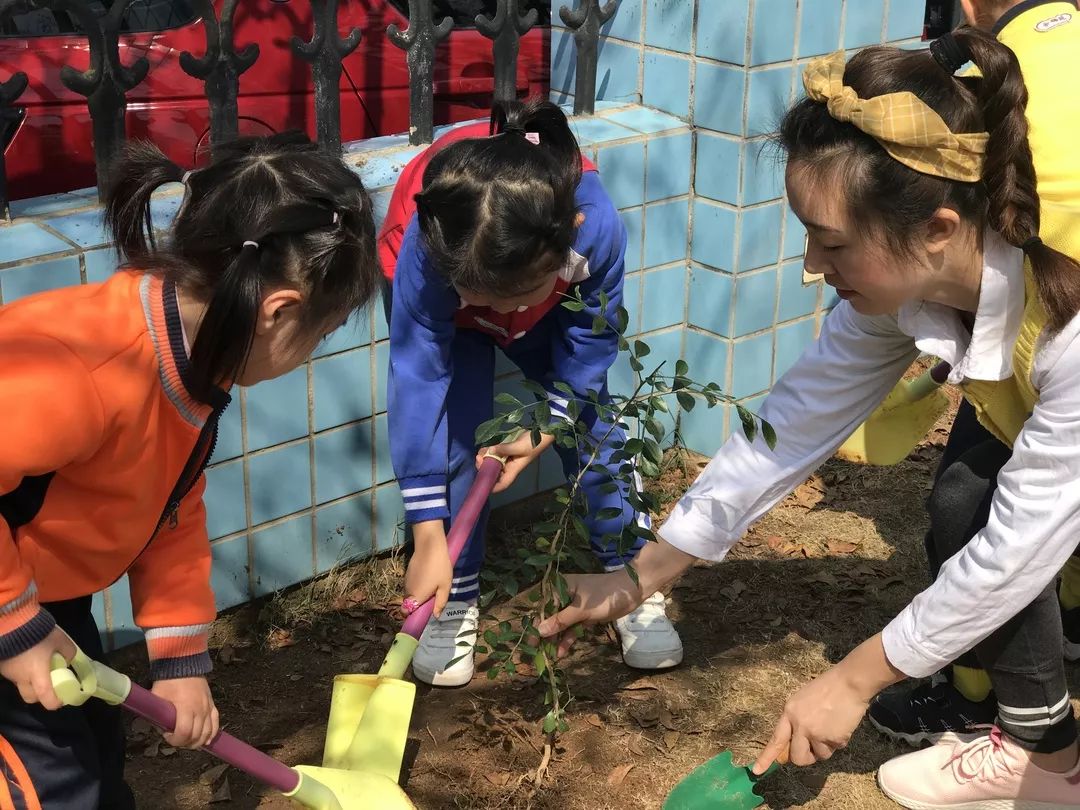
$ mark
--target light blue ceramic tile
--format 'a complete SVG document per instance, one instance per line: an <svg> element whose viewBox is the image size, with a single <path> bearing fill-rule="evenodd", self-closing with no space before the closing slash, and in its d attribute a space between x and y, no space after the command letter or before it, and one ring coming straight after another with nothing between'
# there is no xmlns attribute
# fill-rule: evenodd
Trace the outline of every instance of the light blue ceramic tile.
<svg viewBox="0 0 1080 810"><path fill-rule="evenodd" d="M84 194L70 193L60 193L10 202L10 212L12 219L43 216L60 213L89 205L96 199L96 189L90 198Z"/></svg>
<svg viewBox="0 0 1080 810"><path fill-rule="evenodd" d="M230 459L239 457L243 451L243 444L241 411L242 407L238 390L234 389L231 403L221 416L219 423L217 440L211 462L218 463Z"/></svg>
<svg viewBox="0 0 1080 810"><path fill-rule="evenodd" d="M374 549L374 532L373 493L369 491L364 493L318 509L316 513L316 526L315 543L316 567L319 572L324 572L352 560L370 555Z"/></svg>
<svg viewBox="0 0 1080 810"><path fill-rule="evenodd" d="M308 441L304 441L249 456L248 461L252 524L258 525L311 507L310 454Z"/></svg>
<svg viewBox="0 0 1080 810"><path fill-rule="evenodd" d="M106 643L108 624L104 601L104 592L97 592L92 596L91 613L100 632L103 643Z"/></svg>
<svg viewBox="0 0 1080 810"><path fill-rule="evenodd" d="M791 209L785 206L785 228L783 257L785 259L803 256L805 247L806 229Z"/></svg>
<svg viewBox="0 0 1080 810"><path fill-rule="evenodd" d="M642 0L620 0L615 14L602 28L602 35L636 43L641 42L643 34L642 29ZM569 0L557 0L552 5L552 18L553 24L561 25L562 21L558 16L557 6L565 5L572 8L574 3Z"/></svg>
<svg viewBox="0 0 1080 810"><path fill-rule="evenodd" d="M618 123L623 126L644 134L653 134L674 129L685 129L687 125L684 121L665 113L645 107L634 106L605 115L605 117Z"/></svg>
<svg viewBox="0 0 1080 810"><path fill-rule="evenodd" d="M598 165L604 188L617 208L627 208L641 205L644 199L645 167L645 141L638 141L600 148L599 153Z"/></svg>
<svg viewBox="0 0 1080 810"><path fill-rule="evenodd" d="M120 264L120 258L113 246L100 249L86 251L83 255L85 274L87 283L99 283L107 281L116 271Z"/></svg>
<svg viewBox="0 0 1080 810"><path fill-rule="evenodd" d="M684 199L647 206L645 213L645 267L649 268L678 261L685 260L687 252L688 208L688 201Z"/></svg>
<svg viewBox="0 0 1080 810"><path fill-rule="evenodd" d="M824 310L830 310L834 307L839 304L841 300L837 294L835 288L825 284L822 289L822 299L821 308Z"/></svg>
<svg viewBox="0 0 1080 810"><path fill-rule="evenodd" d="M659 137L650 139L647 146L647 167L646 200L652 202L667 198L689 194L691 171L691 133Z"/></svg>
<svg viewBox="0 0 1080 810"><path fill-rule="evenodd" d="M845 16L844 41L845 48L857 48L881 42L884 25L884 0L858 0L854 2L846 2ZM910 3L914 0L903 0Z"/></svg>
<svg viewBox="0 0 1080 810"><path fill-rule="evenodd" d="M390 352L390 346L388 342L383 342L375 345L375 365L373 373L373 382L375 386L375 413L383 413L387 411L387 390Z"/></svg>
<svg viewBox="0 0 1080 810"><path fill-rule="evenodd" d="M367 152L362 154L357 165L352 167L358 173L365 187L370 190L393 187L403 168L420 150L415 148L400 150L396 150L389 152Z"/></svg>
<svg viewBox="0 0 1080 810"><path fill-rule="evenodd" d="M799 41L799 57L823 55L834 52L840 48L840 36L843 4L842 0L802 0L801 23ZM913 6L923 5L911 0L895 0L900 3L906 3Z"/></svg>
<svg viewBox="0 0 1080 810"><path fill-rule="evenodd" d="M760 65L791 60L794 56L795 46L796 0L754 0L754 24L751 45L751 65Z"/></svg>
<svg viewBox="0 0 1080 810"><path fill-rule="evenodd" d="M625 352L620 352L608 372L608 385L610 393L621 396L630 396L637 385L636 378L629 364L629 355Z"/></svg>
<svg viewBox="0 0 1080 810"><path fill-rule="evenodd" d="M627 232L627 246L624 259L626 272L633 272L642 268L643 242L643 215L644 209L639 207L620 211L620 215Z"/></svg>
<svg viewBox="0 0 1080 810"><path fill-rule="evenodd" d="M308 435L308 391L307 366L302 366L278 378L259 383L249 388L246 395L247 417L247 444L249 452L259 450Z"/></svg>
<svg viewBox="0 0 1080 810"><path fill-rule="evenodd" d="M735 211L699 199L695 201L691 257L696 261L714 268L730 271L734 270L734 251L737 215Z"/></svg>
<svg viewBox="0 0 1080 810"><path fill-rule="evenodd" d="M699 195L734 205L738 204L739 185L740 141L734 138L715 135L700 129L697 134L696 168L694 181L695 192Z"/></svg>
<svg viewBox="0 0 1080 810"><path fill-rule="evenodd" d="M747 136L761 135L775 131L790 104L793 70L789 67L782 67L750 72L746 128Z"/></svg>
<svg viewBox="0 0 1080 810"><path fill-rule="evenodd" d="M320 504L368 489L372 486L373 423L369 420L359 424L318 434L315 439L316 487L316 503Z"/></svg>
<svg viewBox="0 0 1080 810"><path fill-rule="evenodd" d="M388 417L384 414L375 416L374 425L375 444L374 448L375 468L375 483L379 485L396 480L394 472L389 441Z"/></svg>
<svg viewBox="0 0 1080 810"><path fill-rule="evenodd" d="M771 382L773 343L773 332L769 331L760 335L735 341L732 350L732 384L730 394L738 399L755 395L769 388Z"/></svg>
<svg viewBox="0 0 1080 810"><path fill-rule="evenodd" d="M78 256L68 256L62 258L15 266L5 270L0 270L0 296L4 303L10 303L18 299L29 295L70 286L75 286L81 284L79 261Z"/></svg>
<svg viewBox="0 0 1080 810"><path fill-rule="evenodd" d="M776 331L776 360L775 379L778 379L791 368L802 354L813 342L815 338L815 319L811 317L794 323L779 326Z"/></svg>
<svg viewBox="0 0 1080 810"><path fill-rule="evenodd" d="M784 192L784 175L785 163L782 155L770 141L752 141L745 144L742 163L743 177L742 186L743 192L742 205L752 205L780 198Z"/></svg>
<svg viewBox="0 0 1080 810"><path fill-rule="evenodd" d="M575 88L576 74L576 50L573 36L564 29L560 28L552 28L550 51L551 55L550 72L550 96L552 101L562 104L572 97Z"/></svg>
<svg viewBox="0 0 1080 810"><path fill-rule="evenodd" d="M645 41L647 45L672 51L689 54L692 50L695 4L690 2L671 2L671 0L646 0Z"/></svg>
<svg viewBox="0 0 1080 810"><path fill-rule="evenodd" d="M710 409L706 408L700 403L691 413L683 414L680 421L680 432L686 446L691 450L706 456L714 456L723 444L727 434L728 408L722 404Z"/></svg>
<svg viewBox="0 0 1080 810"><path fill-rule="evenodd" d="M780 251L781 227L783 208L781 202L744 210L741 215L741 229L738 268L740 272L774 264L778 261Z"/></svg>
<svg viewBox="0 0 1080 810"><path fill-rule="evenodd" d="M816 309L820 284L815 283L807 285L803 283L803 265L802 261L785 262L781 267L780 297L777 321L781 323L813 313Z"/></svg>
<svg viewBox="0 0 1080 810"><path fill-rule="evenodd" d="M385 313L385 309L383 299L383 291L381 290L377 300L373 302L371 317L373 321L374 335L374 341L383 341L389 339L389 325ZM387 290L386 293L392 296L392 290Z"/></svg>
<svg viewBox="0 0 1080 810"><path fill-rule="evenodd" d="M920 38L923 32L925 13L925 4L908 0L891 0L887 28L887 39L892 41L905 39Z"/></svg>
<svg viewBox="0 0 1080 810"><path fill-rule="evenodd" d="M688 319L690 325L726 337L731 335L731 312L734 289L734 280L732 276L695 265L691 269Z"/></svg>
<svg viewBox="0 0 1080 810"><path fill-rule="evenodd" d="M734 135L743 135L743 115L746 75L743 69L703 63L699 63L696 70L694 117L695 123L699 126Z"/></svg>
<svg viewBox="0 0 1080 810"><path fill-rule="evenodd" d="M9 226L0 225L0 264L10 263L74 250L72 245L33 223L17 223Z"/></svg>
<svg viewBox="0 0 1080 810"><path fill-rule="evenodd" d="M109 635L113 649L119 649L144 640L144 635L141 629L137 627L133 615L133 608L130 596L130 586L127 576L108 588Z"/></svg>
<svg viewBox="0 0 1080 810"><path fill-rule="evenodd" d="M208 468L206 472L206 487L204 501L207 512L207 530L211 539L219 538L245 529L247 525L246 516L243 465L241 461L234 461Z"/></svg>
<svg viewBox="0 0 1080 810"><path fill-rule="evenodd" d="M301 515L258 531L252 535L253 587L255 597L266 595L311 578L314 574L313 555L312 521L309 515Z"/></svg>
<svg viewBox="0 0 1080 810"><path fill-rule="evenodd" d="M370 308L350 316L346 323L327 336L316 348L312 355L315 359L370 344L372 335L372 320L375 316L375 312L379 313L378 317L382 317L382 307L380 299Z"/></svg>
<svg viewBox="0 0 1080 810"><path fill-rule="evenodd" d="M370 348L362 348L314 361L313 368L314 426L319 431L372 416L372 381Z"/></svg>
<svg viewBox="0 0 1080 810"><path fill-rule="evenodd" d="M642 313L641 300L641 273L634 273L624 277L623 292L623 306L627 311L629 319L626 330L626 336L632 336L641 332Z"/></svg>
<svg viewBox="0 0 1080 810"><path fill-rule="evenodd" d="M83 248L97 247L110 242L109 236L104 226L102 209L96 208L91 210L59 216L44 221L46 225Z"/></svg>
<svg viewBox="0 0 1080 810"><path fill-rule="evenodd" d="M714 381L723 390L727 391L728 363L731 341L691 329L686 332L686 361L690 366L693 378L704 385Z"/></svg>
<svg viewBox="0 0 1080 810"><path fill-rule="evenodd" d="M683 323L685 311L685 288L687 280L687 267L677 266L662 270L647 272L642 276L644 287L643 300L648 303L642 308L642 332L648 332Z"/></svg>
<svg viewBox="0 0 1080 810"><path fill-rule="evenodd" d="M392 135L382 136L349 142L343 145L343 149L346 154L374 151L398 147L406 147L410 144L408 134L403 133Z"/></svg>
<svg viewBox="0 0 1080 810"><path fill-rule="evenodd" d="M767 393L766 395L761 395L744 400L740 403L743 407L755 415L759 413L762 405L767 397Z"/></svg>
<svg viewBox="0 0 1080 810"><path fill-rule="evenodd" d="M738 276L736 282L734 336L739 337L773 327L777 300L777 273L775 269L767 270Z"/></svg>
<svg viewBox="0 0 1080 810"><path fill-rule="evenodd" d="M640 137L638 133L605 118L595 117L577 117L570 119L570 125L580 145L585 146L595 144L599 144L631 138Z"/></svg>
<svg viewBox="0 0 1080 810"><path fill-rule="evenodd" d="M171 184L162 188L163 193L153 195L150 206L151 218L154 228L160 230L166 230L171 227L183 200L183 187L179 184Z"/></svg>
<svg viewBox="0 0 1080 810"><path fill-rule="evenodd" d="M745 1L719 0L707 0L698 3L697 55L739 65L745 64L746 56L748 13L750 3Z"/></svg>
<svg viewBox="0 0 1080 810"><path fill-rule="evenodd" d="M217 609L222 610L247 602L252 596L249 589L250 578L249 574L248 539L246 535L210 544L213 561L211 576L211 585L214 592Z"/></svg>
<svg viewBox="0 0 1080 810"><path fill-rule="evenodd" d="M399 488L395 483L377 489L375 493L375 548L380 552L402 545L405 541L404 510Z"/></svg>
<svg viewBox="0 0 1080 810"><path fill-rule="evenodd" d="M613 40L601 40L599 47L598 67L596 81L597 100L612 100L639 101L638 70L642 54L640 46L622 45Z"/></svg>

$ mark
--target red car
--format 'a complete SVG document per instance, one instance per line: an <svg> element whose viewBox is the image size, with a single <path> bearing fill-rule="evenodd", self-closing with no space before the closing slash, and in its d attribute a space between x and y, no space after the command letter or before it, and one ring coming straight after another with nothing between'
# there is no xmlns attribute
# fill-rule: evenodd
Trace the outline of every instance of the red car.
<svg viewBox="0 0 1080 810"><path fill-rule="evenodd" d="M20 122L0 126L0 143L6 158L9 199L17 199L94 186L95 178L90 120L85 98L64 87L59 74L65 64L84 71L88 64L88 41L75 22L62 12L34 11L5 19L0 28L0 82L19 71L26 72L30 85L15 104L26 112ZM189 0L134 0L124 15L119 57L124 65L144 56L150 63L146 79L127 94L127 137L151 139L181 166L194 165L209 141L209 112L202 81L183 73L178 56L186 50L198 57L205 51L204 29ZM310 65L292 53L289 44L292 35L308 41L313 33L309 0L240 0L234 20L236 50L251 42L260 45L259 60L240 77L239 124L240 134L263 134L300 128L314 137L313 89ZM340 88L342 141L408 131L409 97L405 52L395 47L386 35L388 24L408 27L408 0L339 0L339 19L342 36L355 27L363 31L359 47L344 59ZM434 0L435 17L453 16L456 27L438 47L434 80L436 124L483 116L490 105L494 86L491 41L476 31L473 21L477 12L494 13L497 0ZM529 0L528 5L539 10L539 24L522 38L516 84L520 97L548 91L550 0ZM88 0L104 13L111 0ZM223 0L214 0L219 14Z"/></svg>

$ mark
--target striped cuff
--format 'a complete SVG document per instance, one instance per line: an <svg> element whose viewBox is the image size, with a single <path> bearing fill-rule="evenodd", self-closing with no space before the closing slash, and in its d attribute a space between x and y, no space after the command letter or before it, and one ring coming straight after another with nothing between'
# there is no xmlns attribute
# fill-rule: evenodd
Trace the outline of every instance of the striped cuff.
<svg viewBox="0 0 1080 810"><path fill-rule="evenodd" d="M548 406L553 416L568 422L573 422L567 411L569 401L567 397L560 393L548 390L547 395Z"/></svg>
<svg viewBox="0 0 1080 810"><path fill-rule="evenodd" d="M479 573L474 573L470 575L453 577L449 598L450 601L472 601L477 599L479 595Z"/></svg>
<svg viewBox="0 0 1080 810"><path fill-rule="evenodd" d="M38 602L36 586L32 581L18 598L0 606L0 660L5 660L23 653L36 645L46 638L56 625L55 620L49 612L41 608Z"/></svg>
<svg viewBox="0 0 1080 810"><path fill-rule="evenodd" d="M204 676L212 670L212 664L208 652L208 638L209 624L146 629L145 634L150 663L151 677L152 681Z"/></svg>
<svg viewBox="0 0 1080 810"><path fill-rule="evenodd" d="M400 483L405 512L406 523L411 524L431 520L444 520L450 517L447 495L446 476L440 475L432 475L402 479Z"/></svg>

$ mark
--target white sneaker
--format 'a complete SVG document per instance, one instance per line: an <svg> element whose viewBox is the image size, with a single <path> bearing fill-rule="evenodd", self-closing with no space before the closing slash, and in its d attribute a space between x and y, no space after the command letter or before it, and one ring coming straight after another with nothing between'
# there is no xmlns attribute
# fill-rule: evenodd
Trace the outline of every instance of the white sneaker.
<svg viewBox="0 0 1080 810"><path fill-rule="evenodd" d="M413 674L418 680L432 685L453 687L468 684L474 675L474 650L477 638L479 612L476 606L467 602L451 602L447 603L439 617L430 619L422 634L412 662Z"/></svg>
<svg viewBox="0 0 1080 810"><path fill-rule="evenodd" d="M627 666L638 669L652 670L669 668L678 665L683 659L683 647L680 637L665 613L665 596L658 591L648 598L639 608L614 623L620 639L623 658Z"/></svg>

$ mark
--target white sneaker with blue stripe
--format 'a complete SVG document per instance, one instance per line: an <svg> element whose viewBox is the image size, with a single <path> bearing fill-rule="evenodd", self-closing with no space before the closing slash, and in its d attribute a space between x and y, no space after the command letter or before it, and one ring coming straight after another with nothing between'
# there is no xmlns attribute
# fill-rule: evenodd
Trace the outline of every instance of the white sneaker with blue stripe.
<svg viewBox="0 0 1080 810"><path fill-rule="evenodd" d="M422 682L437 686L454 687L470 683L474 673L474 650L477 639L479 612L475 604L459 601L452 601L447 603L439 617L430 620L422 634L412 662L414 676Z"/></svg>

